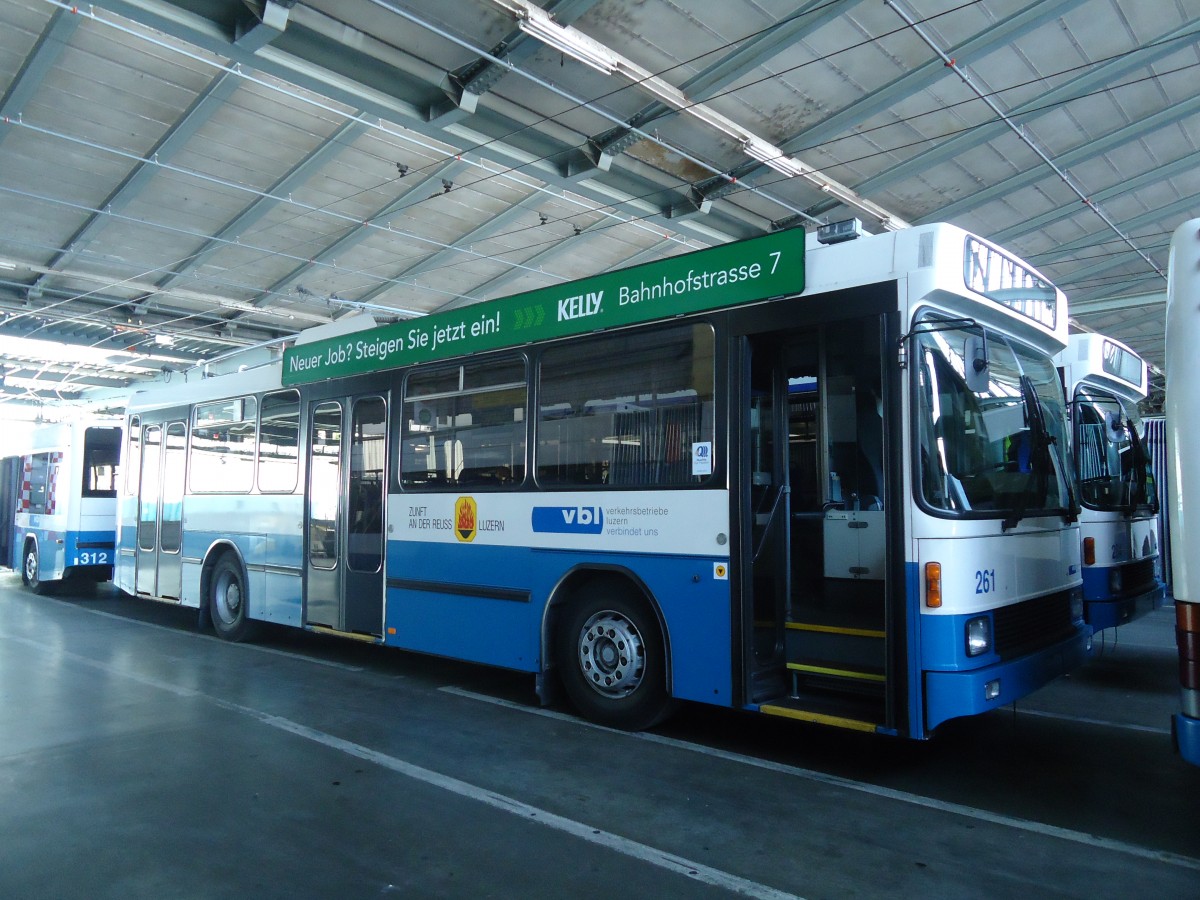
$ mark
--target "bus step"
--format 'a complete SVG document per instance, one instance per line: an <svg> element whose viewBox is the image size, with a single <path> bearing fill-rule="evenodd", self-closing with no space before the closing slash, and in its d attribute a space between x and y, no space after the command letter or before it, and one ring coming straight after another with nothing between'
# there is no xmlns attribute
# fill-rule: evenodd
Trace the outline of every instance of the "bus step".
<svg viewBox="0 0 1200 900"><path fill-rule="evenodd" d="M804 662L815 659L833 667L870 672L875 670L882 671L885 661L884 632L878 630L813 624L805 622L788 622L786 632L786 655L788 660L794 662Z"/></svg>
<svg viewBox="0 0 1200 900"><path fill-rule="evenodd" d="M804 621L790 621L786 623L786 628L790 631L815 634L830 634L857 637L882 639L886 636L884 631L880 629L843 626Z"/></svg>
<svg viewBox="0 0 1200 900"><path fill-rule="evenodd" d="M760 713L841 728L872 733L885 730L883 704L858 698L840 698L835 701L825 698L804 697L800 698L781 698L759 706Z"/></svg>
<svg viewBox="0 0 1200 900"><path fill-rule="evenodd" d="M849 665L842 661L822 660L809 658L801 662L795 661L786 664L792 679L792 697L801 697L804 693L813 691L883 697L886 680L882 667Z"/></svg>

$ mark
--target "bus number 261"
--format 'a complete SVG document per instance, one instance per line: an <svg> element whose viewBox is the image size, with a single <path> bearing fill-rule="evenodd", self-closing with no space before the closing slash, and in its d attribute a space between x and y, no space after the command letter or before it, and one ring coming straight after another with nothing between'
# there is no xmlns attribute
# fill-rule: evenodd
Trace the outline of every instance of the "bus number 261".
<svg viewBox="0 0 1200 900"><path fill-rule="evenodd" d="M995 570L977 570L975 573L975 594L987 594L996 589Z"/></svg>

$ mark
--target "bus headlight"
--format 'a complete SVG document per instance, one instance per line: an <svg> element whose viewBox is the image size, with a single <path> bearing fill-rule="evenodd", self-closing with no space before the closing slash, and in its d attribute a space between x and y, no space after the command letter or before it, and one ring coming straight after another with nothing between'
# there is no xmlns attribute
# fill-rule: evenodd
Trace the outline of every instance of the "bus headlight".
<svg viewBox="0 0 1200 900"><path fill-rule="evenodd" d="M1109 590L1110 594L1121 594L1123 587L1123 570L1120 568L1112 568L1109 573Z"/></svg>
<svg viewBox="0 0 1200 900"><path fill-rule="evenodd" d="M987 615L969 619L966 624L966 638L967 656L974 657L990 651L991 646L991 620Z"/></svg>
<svg viewBox="0 0 1200 900"><path fill-rule="evenodd" d="M1072 591L1070 598L1070 613L1072 620L1077 622L1082 620L1083 616L1083 598L1082 589L1076 589Z"/></svg>

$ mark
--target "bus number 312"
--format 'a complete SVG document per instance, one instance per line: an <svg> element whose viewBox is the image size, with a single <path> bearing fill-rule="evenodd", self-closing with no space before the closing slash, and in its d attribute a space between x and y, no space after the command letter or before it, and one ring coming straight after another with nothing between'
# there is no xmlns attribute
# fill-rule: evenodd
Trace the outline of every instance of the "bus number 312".
<svg viewBox="0 0 1200 900"><path fill-rule="evenodd" d="M975 594L988 594L996 588L995 573L994 569L989 570L977 570L975 573Z"/></svg>
<svg viewBox="0 0 1200 900"><path fill-rule="evenodd" d="M109 564L108 551L95 551L93 552L82 552L78 554L75 564L80 565L102 565Z"/></svg>

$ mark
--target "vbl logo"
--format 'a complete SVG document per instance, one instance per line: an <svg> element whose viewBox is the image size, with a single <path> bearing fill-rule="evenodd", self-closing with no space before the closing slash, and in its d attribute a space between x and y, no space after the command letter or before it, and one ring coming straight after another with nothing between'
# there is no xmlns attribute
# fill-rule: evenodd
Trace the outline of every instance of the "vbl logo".
<svg viewBox="0 0 1200 900"><path fill-rule="evenodd" d="M578 507L534 507L532 511L532 527L534 532L588 534L601 534L603 527L603 513L601 507L576 506Z"/></svg>

